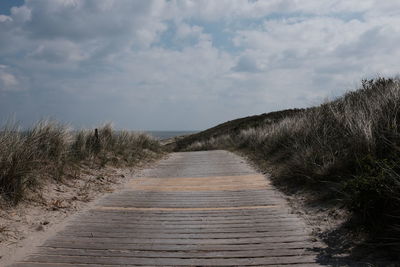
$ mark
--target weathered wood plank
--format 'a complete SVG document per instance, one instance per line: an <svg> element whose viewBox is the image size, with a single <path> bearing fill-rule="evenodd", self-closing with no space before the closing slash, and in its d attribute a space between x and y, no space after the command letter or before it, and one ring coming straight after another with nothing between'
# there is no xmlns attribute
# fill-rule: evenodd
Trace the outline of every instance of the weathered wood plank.
<svg viewBox="0 0 400 267"><path fill-rule="evenodd" d="M148 207L161 208L187 208L194 207L199 208L203 207L205 208L234 207L265 206L269 206L278 205L282 203L278 201L237 201L233 202L233 203L229 201L225 202L204 202L200 203L192 202L194 203L182 202L174 202L164 203L160 202L156 203L147 202L125 201L108 201L102 203L102 207L138 207L144 208Z"/></svg>
<svg viewBox="0 0 400 267"><path fill-rule="evenodd" d="M175 233L171 234L165 233L156 233L156 236L159 238L192 238L190 239L212 238L216 239L221 238L229 238L252 237L264 237L264 238L276 236L308 236L308 232L299 230L292 230L288 231L261 232L250 232L242 233L238 232L228 233L185 233ZM79 232L71 232L65 231L59 232L58 236L65 236L88 237L128 237L132 238L137 237L154 237L155 233L143 232L134 233L126 232L122 231L118 232L115 231L111 232L89 232L85 231Z"/></svg>
<svg viewBox="0 0 400 267"><path fill-rule="evenodd" d="M96 264L79 264L57 263L41 263L25 262L21 262L10 266L13 267L50 267L48 266L55 267L70 267L74 266L95 267L121 267L134 266L149 267L153 267L154 265L133 264L125 265L110 265L100 264L102 265ZM286 265L288 264L280 265L273 264L271 265L258 265L258 266L279 267L286 267L290 266L299 267L312 267L321 266L320 264L314 263L299 264L295 263L297 264ZM172 267L177 265L163 265L161 266L168 267Z"/></svg>
<svg viewBox="0 0 400 267"><path fill-rule="evenodd" d="M123 222L106 223L90 222L77 222L73 225L79 227L79 226L88 227L95 226L95 227L107 225L114 227L127 229L132 228L158 228L161 226L165 228L177 228L181 229L183 226L187 229L195 228L197 229L212 228L246 228L250 225L255 228L262 227L270 227L272 228L277 226L277 224L282 227L289 227L295 229L300 226L305 226L303 225L299 225L299 222L295 221L281 221L273 222L275 221L265 222L261 222L249 221L244 223L242 222L236 222L224 223L226 222L209 223L205 222L201 223L173 223L163 222L155 223L157 222L148 223L129 221Z"/></svg>
<svg viewBox="0 0 400 267"><path fill-rule="evenodd" d="M307 255L303 256L268 257L238 258L217 258L213 259L195 258L188 259L180 258L152 258L130 257L107 257L85 256L79 256L43 255L45 256L37 255L32 255L27 261L33 262L56 263L91 264L95 263L100 264L142 264L159 266L160 265L167 265L186 266L190 265L207 266L216 266L237 265L246 266L265 264L282 264L305 263L314 263L316 260L316 256L311 256Z"/></svg>
<svg viewBox="0 0 400 267"><path fill-rule="evenodd" d="M198 215L199 214L179 214L175 212L171 212L169 215L165 214L155 214L149 211L150 214L142 213L125 213L127 212L122 210L120 214L114 212L112 213L92 213L82 218L94 219L97 220L105 218L106 219L130 219L134 220L143 218L143 220L177 220L181 221L200 220L240 220L250 220L252 219L271 220L291 218L297 219L299 221L303 221L297 217L299 216L290 213L287 217L284 213L278 212L280 213L261 214L257 215L236 213L228 214L206 214L206 213Z"/></svg>
<svg viewBox="0 0 400 267"><path fill-rule="evenodd" d="M264 218L233 218L225 217L209 219L205 217L191 218L183 220L178 218L173 217L164 219L157 219L157 217L153 218L154 219L135 217L97 217L93 218L90 217L86 218L79 218L71 221L71 223L105 223L109 224L123 222L130 222L155 223L159 223L166 222L164 223L187 224L207 223L211 224L223 222L227 224L231 223L244 222L250 223L257 222L272 222L277 223L290 221L293 222L301 222L298 218L294 217L284 218L286 217L268 218L270 217Z"/></svg>
<svg viewBox="0 0 400 267"><path fill-rule="evenodd" d="M102 243L125 244L187 244L196 245L194 244L203 245L226 244L263 244L276 243L295 242L308 241L310 238L307 236L292 236L280 237L258 238L232 238L210 239L160 239L156 237L152 238L123 238L119 237L115 238L91 237L79 237L61 236L57 236L53 238L54 241L58 241L80 243Z"/></svg>
<svg viewBox="0 0 400 267"><path fill-rule="evenodd" d="M158 228L152 227L154 228L138 228L132 227L123 229L124 232L131 233L145 232L152 233L212 233L233 233L240 232L238 233L255 232L265 232L270 231L268 232L283 231L288 231L294 228L289 227L284 227L277 226L273 227L254 227L232 228L202 228L204 229L196 228L186 229L185 227L179 228L167 228L162 227ZM115 228L111 227L104 227L100 226L94 227L93 226L89 227L80 227L76 226L78 227L65 228L71 231L104 232L121 232L122 229Z"/></svg>
<svg viewBox="0 0 400 267"><path fill-rule="evenodd" d="M276 243L250 244L228 244L218 245L180 244L182 245L174 244L121 244L109 243L105 244L95 243L86 243L80 242L80 243L60 241L49 240L42 245L42 247L59 248L69 248L92 249L101 249L124 250L131 250L174 251L236 251L253 250L283 249L299 248L299 249L316 247L315 243L302 241L300 242Z"/></svg>
<svg viewBox="0 0 400 267"><path fill-rule="evenodd" d="M144 211L136 210L117 210L96 208L90 211L89 210L89 214L98 214L100 213L113 215L111 214L137 215L142 214L148 216L180 216L184 217L197 216L206 216L210 217L215 216L232 216L236 215L251 216L259 214L265 216L277 214L284 215L289 213L290 210L280 207L265 209L266 208L255 209L246 209L224 210L190 210L176 211L170 210L166 211L162 210L142 210Z"/></svg>
<svg viewBox="0 0 400 267"><path fill-rule="evenodd" d="M101 250L75 249L55 248L51 249L45 248L47 249L42 248L34 254L37 255L52 255L75 256L93 256L116 257L135 257L158 258L184 258L188 259L193 258L239 258L264 257L293 256L314 255L317 253L309 249L282 249L260 250L234 251L159 251L137 250L109 250L105 249Z"/></svg>

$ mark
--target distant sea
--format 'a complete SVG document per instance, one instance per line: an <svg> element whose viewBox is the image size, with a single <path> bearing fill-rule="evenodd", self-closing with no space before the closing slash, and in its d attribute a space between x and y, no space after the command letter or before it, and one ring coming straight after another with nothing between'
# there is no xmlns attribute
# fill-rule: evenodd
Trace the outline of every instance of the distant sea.
<svg viewBox="0 0 400 267"><path fill-rule="evenodd" d="M144 131L147 133L160 140L171 138L177 136L192 134L197 132L199 131Z"/></svg>

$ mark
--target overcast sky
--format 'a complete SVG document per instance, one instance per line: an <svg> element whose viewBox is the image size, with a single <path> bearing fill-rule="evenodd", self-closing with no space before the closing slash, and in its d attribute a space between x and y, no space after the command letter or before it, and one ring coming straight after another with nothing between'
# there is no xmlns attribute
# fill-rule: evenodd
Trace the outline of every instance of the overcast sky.
<svg viewBox="0 0 400 267"><path fill-rule="evenodd" d="M139 130L193 130L204 129L227 120L286 108L311 106L355 88L362 78L398 74L400 65L400 1L346 0L323 1L319 0L267 0L263 1L219 0L202 1L124 0L0 0L0 118L3 120L12 116L26 126L41 118L54 118L78 127L91 127L106 121L113 121L116 127Z"/></svg>

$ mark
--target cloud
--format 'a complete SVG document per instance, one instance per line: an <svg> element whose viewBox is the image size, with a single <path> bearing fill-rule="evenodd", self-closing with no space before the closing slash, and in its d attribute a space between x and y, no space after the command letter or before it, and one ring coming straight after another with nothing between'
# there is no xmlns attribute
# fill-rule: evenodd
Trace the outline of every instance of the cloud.
<svg viewBox="0 0 400 267"><path fill-rule="evenodd" d="M196 37L197 38L203 34L203 28L196 25L191 26L186 23L180 23L177 28L176 33L176 37L179 39L183 39L192 37Z"/></svg>
<svg viewBox="0 0 400 267"><path fill-rule="evenodd" d="M233 71L242 72L259 72L260 70L260 69L256 61L253 57L246 55L244 55L239 58L237 65L232 68Z"/></svg>
<svg viewBox="0 0 400 267"><path fill-rule="evenodd" d="M14 7L8 15L0 14L0 81L1 91L0 114L17 114L19 120L26 122L50 115L80 126L91 125L107 120L114 120L117 126L140 129L201 129L229 119L286 108L310 106L327 97L339 94L348 89L353 89L360 79L378 74L395 75L399 69L400 3L389 1L383 3L372 0L361 1L349 0L320 1L314 0L297 1L281 0L262 1L232 0L139 1L129 0L27 0L19 7Z"/></svg>
<svg viewBox="0 0 400 267"><path fill-rule="evenodd" d="M84 60L88 58L88 53L82 50L80 46L72 42L65 40L51 40L45 41L40 43L35 50L29 55L39 60L44 60L50 62L59 63L63 63L67 61L78 62Z"/></svg>
<svg viewBox="0 0 400 267"><path fill-rule="evenodd" d="M13 21L11 20L13 19L9 16L4 15L0 15L0 23L9 22Z"/></svg>
<svg viewBox="0 0 400 267"><path fill-rule="evenodd" d="M13 7L11 10L11 15L13 19L13 21L21 23L23 23L27 22L31 20L32 12L31 14L32 10L29 7L24 5L24 6L17 7Z"/></svg>
<svg viewBox="0 0 400 267"><path fill-rule="evenodd" d="M16 87L19 83L17 79L12 73L8 72L8 67L4 65L0 65L0 91L11 91L16 89Z"/></svg>

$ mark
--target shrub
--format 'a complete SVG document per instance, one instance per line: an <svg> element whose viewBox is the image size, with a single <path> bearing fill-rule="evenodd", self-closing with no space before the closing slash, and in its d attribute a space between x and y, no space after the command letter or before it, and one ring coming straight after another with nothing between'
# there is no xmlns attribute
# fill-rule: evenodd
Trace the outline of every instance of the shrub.
<svg viewBox="0 0 400 267"><path fill-rule="evenodd" d="M1 131L0 138L0 189L1 194L10 199L17 201L23 196L22 187L25 181L24 179L34 166L34 159L35 155L33 150L28 147L26 138L22 135L17 127L13 126L7 126Z"/></svg>
<svg viewBox="0 0 400 267"><path fill-rule="evenodd" d="M73 131L66 126L55 121L40 121L30 129L23 131L17 126L12 124L5 126L0 132L0 194L6 198L16 203L23 197L26 189L36 185L45 178L62 179L66 166L74 166L78 168L77 164L89 161L102 167L109 162L119 165L133 165L142 160L151 159L162 152L159 142L146 134L124 131L114 131L111 124L105 124L98 130L87 130Z"/></svg>

